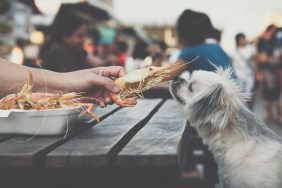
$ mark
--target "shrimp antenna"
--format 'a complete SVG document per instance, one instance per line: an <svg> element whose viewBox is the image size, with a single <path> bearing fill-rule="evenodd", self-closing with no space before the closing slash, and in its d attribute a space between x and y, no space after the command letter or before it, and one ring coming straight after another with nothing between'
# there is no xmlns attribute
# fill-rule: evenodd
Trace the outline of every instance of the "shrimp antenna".
<svg viewBox="0 0 282 188"><path fill-rule="evenodd" d="M47 95L47 89L48 91L47 87L48 89L47 83L47 79L44 71L43 70L43 69L40 63L39 64L39 59L38 61L37 57L34 57L36 61L36 63L40 68L42 72L44 79L45 89L46 97Z"/></svg>
<svg viewBox="0 0 282 188"><path fill-rule="evenodd" d="M170 71L174 71L189 64L190 63L191 63L198 59L200 56L198 56L196 57L190 61L187 62L183 64L179 62L178 62L174 64L169 66L172 68Z"/></svg>
<svg viewBox="0 0 282 188"><path fill-rule="evenodd" d="M220 68L219 67L213 63L210 59L207 58L207 60L216 70Z"/></svg>

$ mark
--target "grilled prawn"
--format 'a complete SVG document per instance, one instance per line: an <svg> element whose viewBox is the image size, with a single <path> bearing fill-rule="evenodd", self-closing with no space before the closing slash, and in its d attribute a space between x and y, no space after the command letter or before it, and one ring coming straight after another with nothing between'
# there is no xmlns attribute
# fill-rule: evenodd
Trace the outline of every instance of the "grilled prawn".
<svg viewBox="0 0 282 188"><path fill-rule="evenodd" d="M113 93L110 94L112 98L115 103L122 107L128 107L135 106L137 103L137 99L139 98L143 98L143 92L162 82L169 73L183 65L177 64L175 65L169 65L161 67L151 66L146 68L140 69L133 71L122 77L121 77L114 81L120 88L121 92L117 94Z"/></svg>

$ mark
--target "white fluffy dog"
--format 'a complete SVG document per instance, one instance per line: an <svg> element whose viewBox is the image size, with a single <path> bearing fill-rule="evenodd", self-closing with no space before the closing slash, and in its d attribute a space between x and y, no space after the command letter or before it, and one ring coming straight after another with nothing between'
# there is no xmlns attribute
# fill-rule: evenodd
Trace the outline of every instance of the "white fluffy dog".
<svg viewBox="0 0 282 188"><path fill-rule="evenodd" d="M240 90L235 81L231 77L231 73L230 69L224 70L220 68L215 72L195 71L192 75L189 82L179 77L175 77L171 83L170 90L175 100L184 108L185 116L196 129L199 135L212 152L218 165L220 178L225 188L282 188L282 143L281 138L274 133L261 122L254 115L244 104L244 95Z"/></svg>

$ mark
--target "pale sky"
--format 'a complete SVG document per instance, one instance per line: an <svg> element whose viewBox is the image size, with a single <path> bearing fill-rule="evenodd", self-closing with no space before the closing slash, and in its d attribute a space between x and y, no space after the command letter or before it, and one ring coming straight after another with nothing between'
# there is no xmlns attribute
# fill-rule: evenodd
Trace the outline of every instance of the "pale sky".
<svg viewBox="0 0 282 188"><path fill-rule="evenodd" d="M223 31L221 44L228 52L233 50L235 44L234 41L234 36L239 32L245 33L250 40L258 36L266 26L272 23L282 26L282 0L114 0L114 6L113 13L119 20L129 25L140 25L144 24L149 25L175 25L177 19L184 9L190 9L203 12L209 15L215 27Z"/></svg>

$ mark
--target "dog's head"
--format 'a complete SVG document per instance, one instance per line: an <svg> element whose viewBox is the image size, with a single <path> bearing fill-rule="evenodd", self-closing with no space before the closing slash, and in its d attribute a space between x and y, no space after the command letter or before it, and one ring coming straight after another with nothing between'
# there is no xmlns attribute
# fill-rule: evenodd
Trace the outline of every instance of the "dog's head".
<svg viewBox="0 0 282 188"><path fill-rule="evenodd" d="M193 126L201 126L210 125L216 129L223 129L229 124L235 121L236 117L239 112L240 107L243 105L243 101L245 96L241 93L239 88L236 82L231 77L232 73L231 69L224 70L220 68L215 72L200 71L194 71L189 82L179 77L175 77L171 83L170 91L174 98L184 109L186 118L190 121Z"/></svg>

